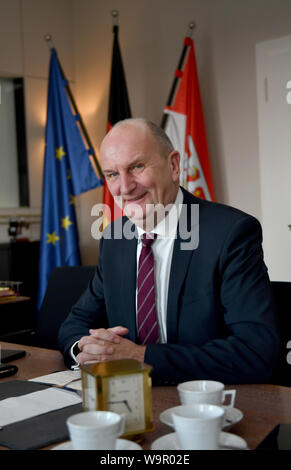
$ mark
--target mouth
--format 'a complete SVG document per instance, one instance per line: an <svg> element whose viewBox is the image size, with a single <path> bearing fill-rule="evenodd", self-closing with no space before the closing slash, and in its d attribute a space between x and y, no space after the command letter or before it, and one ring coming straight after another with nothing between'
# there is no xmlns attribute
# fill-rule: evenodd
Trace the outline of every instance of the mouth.
<svg viewBox="0 0 291 470"><path fill-rule="evenodd" d="M146 192L141 195L134 197L136 198L127 199L125 200L124 198L124 205L127 205L133 203L137 203L141 202L144 197L145 197L147 193Z"/></svg>

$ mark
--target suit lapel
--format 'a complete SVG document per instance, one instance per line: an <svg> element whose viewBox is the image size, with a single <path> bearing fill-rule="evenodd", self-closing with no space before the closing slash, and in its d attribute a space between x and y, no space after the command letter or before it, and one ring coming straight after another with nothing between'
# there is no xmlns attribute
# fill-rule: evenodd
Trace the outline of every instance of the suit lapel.
<svg viewBox="0 0 291 470"><path fill-rule="evenodd" d="M122 289L121 291L123 307L125 309L125 313L123 325L129 329L129 333L128 337L133 341L136 342L136 272L137 268L136 265L136 261L137 239L135 235L135 238L130 240L123 238L122 247L122 252L120 253L121 259L121 266L126 268L120 272L126 273L126 275L122 274L121 285Z"/></svg>
<svg viewBox="0 0 291 470"><path fill-rule="evenodd" d="M199 240L199 217L193 220L193 213L191 213L191 203L197 204L199 200L190 200L193 198L187 192L183 190L184 197L182 210L180 216L177 231L177 236L174 243L169 283L167 311L167 343L175 343L177 340L178 325L179 317L179 302L181 291L195 247L192 249L190 244L187 246L191 238L185 239L185 224L187 227L187 232L195 236L195 241L194 246L196 246ZM187 248L188 249L182 249L182 247Z"/></svg>

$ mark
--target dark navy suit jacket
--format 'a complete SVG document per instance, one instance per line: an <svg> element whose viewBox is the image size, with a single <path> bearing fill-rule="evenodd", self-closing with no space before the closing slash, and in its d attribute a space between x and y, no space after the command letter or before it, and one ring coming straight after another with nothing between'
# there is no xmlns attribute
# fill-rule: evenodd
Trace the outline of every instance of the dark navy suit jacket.
<svg viewBox="0 0 291 470"><path fill-rule="evenodd" d="M276 317L267 270L263 260L261 225L255 218L231 207L198 199L183 189L185 209L188 215L187 230L191 229L190 204L199 204L199 246L181 251L180 229L174 244L169 284L167 314L167 344L148 345L146 349L145 362L153 366L152 376L155 384L175 383L197 379L209 379L221 381L226 384L269 382L279 351L279 342ZM100 243L100 255L95 274L87 289L75 305L59 331L59 345L68 366L70 361L68 352L73 343L88 334L89 328L110 327L120 325L129 328L128 338L137 343L135 298L136 294L136 239L107 239L105 234ZM128 220L124 218L118 222L124 224Z"/></svg>

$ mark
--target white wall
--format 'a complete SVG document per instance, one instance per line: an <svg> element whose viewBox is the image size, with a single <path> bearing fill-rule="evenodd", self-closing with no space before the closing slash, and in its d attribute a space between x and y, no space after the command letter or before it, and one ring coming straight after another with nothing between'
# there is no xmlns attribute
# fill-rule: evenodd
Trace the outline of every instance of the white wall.
<svg viewBox="0 0 291 470"><path fill-rule="evenodd" d="M260 184L259 150L258 143L258 123L256 77L255 47L256 43L289 34L291 30L290 18L291 14L291 2L287 0L221 0L217 2L210 2L216 5L213 11L213 39L212 37L216 98L215 112L217 129L216 136L216 142L211 141L211 146L215 145L217 150L212 146L215 166L217 158L223 168L223 179L218 184L225 183L225 190L219 186L219 194L223 194L224 201L247 211L261 219ZM213 119L209 126L214 125Z"/></svg>

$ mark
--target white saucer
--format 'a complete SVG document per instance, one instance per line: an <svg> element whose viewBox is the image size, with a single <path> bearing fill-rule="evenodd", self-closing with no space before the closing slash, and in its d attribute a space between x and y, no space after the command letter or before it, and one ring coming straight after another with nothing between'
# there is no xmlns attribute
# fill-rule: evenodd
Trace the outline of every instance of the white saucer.
<svg viewBox="0 0 291 470"><path fill-rule="evenodd" d="M223 406L225 410L224 420L223 422L222 429L226 431L230 429L233 425L239 422L243 417L243 413L239 410L235 408L231 407ZM179 406L168 409L164 411L160 414L160 421L165 424L171 427L174 427L172 417L172 412L176 409L183 405L179 405Z"/></svg>
<svg viewBox="0 0 291 470"><path fill-rule="evenodd" d="M246 441L240 437L236 435L224 432L221 432L220 437L220 445L219 450L247 450L248 448ZM176 433L175 432L163 436L157 439L152 443L151 448L153 450L181 450L180 446L179 446Z"/></svg>
<svg viewBox="0 0 291 470"><path fill-rule="evenodd" d="M142 450L142 447L136 443L135 442L124 439L117 439L116 443L116 447L115 450ZM73 450L71 441L67 441L63 443L56 446L51 449L53 450Z"/></svg>

